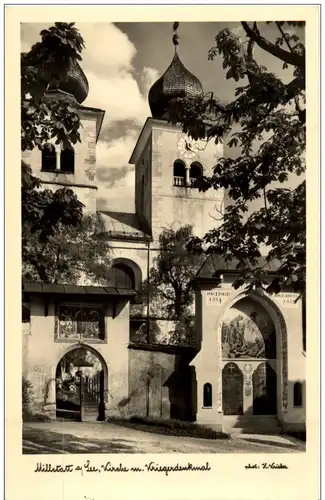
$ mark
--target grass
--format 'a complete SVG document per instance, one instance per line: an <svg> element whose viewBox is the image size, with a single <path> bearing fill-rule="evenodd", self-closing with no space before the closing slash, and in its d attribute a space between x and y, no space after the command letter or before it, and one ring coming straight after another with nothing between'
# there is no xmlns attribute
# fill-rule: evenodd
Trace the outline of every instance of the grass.
<svg viewBox="0 0 325 500"><path fill-rule="evenodd" d="M109 417L107 421L118 425L148 432L167 435L211 439L230 439L230 435L221 431L217 431L207 427L194 423L171 419L164 420L146 417L132 416L129 418Z"/></svg>
<svg viewBox="0 0 325 500"><path fill-rule="evenodd" d="M47 415L42 413L32 412L28 410L24 410L23 413L23 422L38 422L36 421L50 422L51 420L51 418Z"/></svg>

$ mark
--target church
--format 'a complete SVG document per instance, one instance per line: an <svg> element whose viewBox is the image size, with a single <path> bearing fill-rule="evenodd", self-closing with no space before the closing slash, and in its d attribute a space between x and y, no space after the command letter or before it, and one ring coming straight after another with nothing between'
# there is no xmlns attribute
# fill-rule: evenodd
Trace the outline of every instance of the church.
<svg viewBox="0 0 325 500"><path fill-rule="evenodd" d="M60 145L48 144L42 149L24 153L23 158L46 188L54 190L67 186L71 187L85 207L84 213L98 213L109 236L112 259L111 280L105 287L89 283L67 284L24 283L23 300L29 311L23 317L22 331L23 353L23 377L32 385L34 410L54 418L68 418L80 421L92 421L133 416L190 421L225 431L272 432L305 430L306 399L305 376L306 357L304 311L301 299L290 289L274 296L233 288L232 284L236 278L236 263L225 262L222 256L210 255L195 274L194 333L187 343L176 345L170 341L171 321L152 315L150 304L138 304L139 286L147 277L159 248L159 235L166 228L175 229L191 223L197 236L201 237L218 223L210 214L223 212L228 194L219 189L202 192L195 188L195 180L203 174L211 177L219 157L224 156L223 145L190 140L180 127L167 122L163 117L170 100L176 97L203 95L202 83L183 65L176 46L170 66L151 88L148 96L151 114L143 125L129 161L135 170L135 213L96 210L96 147L105 111L83 105L88 93L88 80L77 62L70 70L68 80L47 92L47 98L77 103L81 121L81 141L71 150L62 150ZM149 339L148 326L154 321L156 330L155 340ZM277 267L270 264L265 273L271 281Z"/></svg>

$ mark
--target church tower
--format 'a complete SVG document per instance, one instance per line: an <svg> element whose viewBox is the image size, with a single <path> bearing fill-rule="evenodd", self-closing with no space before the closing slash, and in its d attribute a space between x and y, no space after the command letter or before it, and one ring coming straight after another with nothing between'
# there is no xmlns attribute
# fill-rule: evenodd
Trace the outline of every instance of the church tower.
<svg viewBox="0 0 325 500"><path fill-rule="evenodd" d="M203 89L200 82L183 64L178 53L178 36L176 32L173 37L174 51L174 56L169 66L162 76L154 83L149 92L149 102L152 118L147 118L129 162L135 166L135 184L136 212L139 219L149 230L155 242L161 231L165 228L171 228L176 229L183 225L192 224L196 235L201 237L210 229L216 227L216 219L220 218L220 214L223 210L223 192L211 189L204 193L195 188L195 180L203 175L212 176L214 168L219 157L223 156L223 145L216 146L215 142L199 141L194 141L188 136L183 134L180 126L168 123L164 115L173 98L194 97L203 96Z"/></svg>
<svg viewBox="0 0 325 500"><path fill-rule="evenodd" d="M77 194L78 198L84 205L84 213L95 213L97 192L96 177L96 146L105 112L99 109L82 105L88 96L89 88L87 79L78 62L71 62L66 80L61 80L58 85L49 87L44 97L49 101L61 102L65 106L72 106L79 114L81 126L79 130L81 141L68 148L63 148L61 144L56 144L55 139L49 140L41 151L37 148L31 151L24 151L22 156L26 163L32 165L34 174L41 180L44 187L53 191L64 187L71 188Z"/></svg>

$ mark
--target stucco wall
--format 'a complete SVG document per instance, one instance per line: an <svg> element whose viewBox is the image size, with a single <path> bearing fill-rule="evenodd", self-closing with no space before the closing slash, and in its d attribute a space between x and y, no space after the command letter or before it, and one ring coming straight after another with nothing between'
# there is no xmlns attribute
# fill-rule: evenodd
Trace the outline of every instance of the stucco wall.
<svg viewBox="0 0 325 500"><path fill-rule="evenodd" d="M221 369L223 365L222 359L220 335L222 322L224 316L232 305L243 296L243 289L235 290L231 287L231 281L225 281L220 288L210 283L202 284L196 295L196 302L200 305L197 309L198 315L197 319L198 325L197 332L202 331L202 339L201 350L193 360L191 365L195 366L198 383L198 397L199 419L203 422L212 418L212 413L222 413L222 402ZM278 416L283 423L296 427L303 426L305 419L306 398L305 389L305 354L302 347L302 311L301 300L296 301L297 295L289 291L268 299L268 311L272 302L277 305L284 319L287 331L287 340L288 400L287 409L282 412L282 351L285 347L279 337L279 332L277 332L277 348ZM216 402L211 410L202 408L203 386L206 381L211 382L213 389L213 398ZM293 386L296 381L303 383L303 406L299 408L293 407ZM263 305L263 297L258 306Z"/></svg>
<svg viewBox="0 0 325 500"><path fill-rule="evenodd" d="M182 135L179 129L165 128L163 124L159 126L155 124L152 131L152 224L154 236L156 239L160 231L167 227L177 228L182 225L189 224L194 225L194 231L198 236L202 236L210 229L216 226L216 221L210 215L218 216L216 209L223 211L223 191L210 190L204 193L190 188L173 186L173 163L179 158L178 143ZM222 146L217 146L209 143L203 151L199 151L195 157L190 160L183 160L188 167L195 160L202 164L205 175L211 175L218 157L222 156Z"/></svg>
<svg viewBox="0 0 325 500"><path fill-rule="evenodd" d="M24 161L32 166L34 175L44 181L41 189L48 189L55 190L61 188L65 185L71 186L76 193L81 202L85 204L85 212L94 212L96 209L96 195L97 191L96 182L96 115L93 113L84 113L81 116L81 126L79 131L81 136L81 142L77 142L74 146L75 156L75 170L74 174L69 174L58 172L45 172L41 170L42 154L38 147L31 151L27 151L23 152L22 157Z"/></svg>
<svg viewBox="0 0 325 500"><path fill-rule="evenodd" d="M130 349L129 358L129 384L130 390L128 404L128 411L130 415L147 416L155 418L179 418L188 419L191 412L190 389L190 376L186 368L186 362L180 355L162 352L153 352L140 350Z"/></svg>
<svg viewBox="0 0 325 500"><path fill-rule="evenodd" d="M72 348L81 346L79 342L56 341L55 336L55 310L54 303L49 303L48 313L46 317L43 299L35 297L31 301L31 308L30 331L28 342L23 344L23 357L28 356L28 369L25 374L33 385L36 405L41 409L48 401L47 389L51 380L55 379L56 367L61 358ZM129 303L125 300L119 304L115 318L112 312L112 305L108 303L105 324L106 341L86 341L81 344L98 352L104 359L107 365L108 373L108 391L107 398L109 413L118 413L118 403L128 395L128 351L127 347L129 340Z"/></svg>

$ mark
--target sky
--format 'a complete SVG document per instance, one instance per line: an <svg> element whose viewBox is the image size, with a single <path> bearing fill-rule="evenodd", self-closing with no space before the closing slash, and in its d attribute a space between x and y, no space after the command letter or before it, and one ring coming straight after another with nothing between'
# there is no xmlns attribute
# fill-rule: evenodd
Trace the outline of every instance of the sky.
<svg viewBox="0 0 325 500"><path fill-rule="evenodd" d="M105 109L105 117L97 145L97 182L98 188L97 209L134 212L134 167L128 164L134 146L147 117L151 116L148 100L148 92L151 86L163 73L171 62L174 52L171 23L148 23L76 23L84 39L86 47L82 55L81 65L89 83L89 95L82 105ZM214 43L214 38L219 31L228 27L245 41L245 35L239 23L192 23L180 23L179 30L180 42L178 53L184 65L199 78L205 92L212 91L217 98L224 102L233 100L235 88L243 83L225 79L225 71L222 67L222 58L218 56L214 61L208 61L208 52ZM292 79L292 70L283 70L281 61L257 48L255 55L257 61L266 66L268 70L280 76L286 83ZM21 26L21 51L28 51L34 43L40 40L39 34L42 29L47 28L52 24L24 23ZM263 35L273 41L279 35L275 26L260 23L259 27ZM303 29L298 29L298 35L303 39Z"/></svg>

